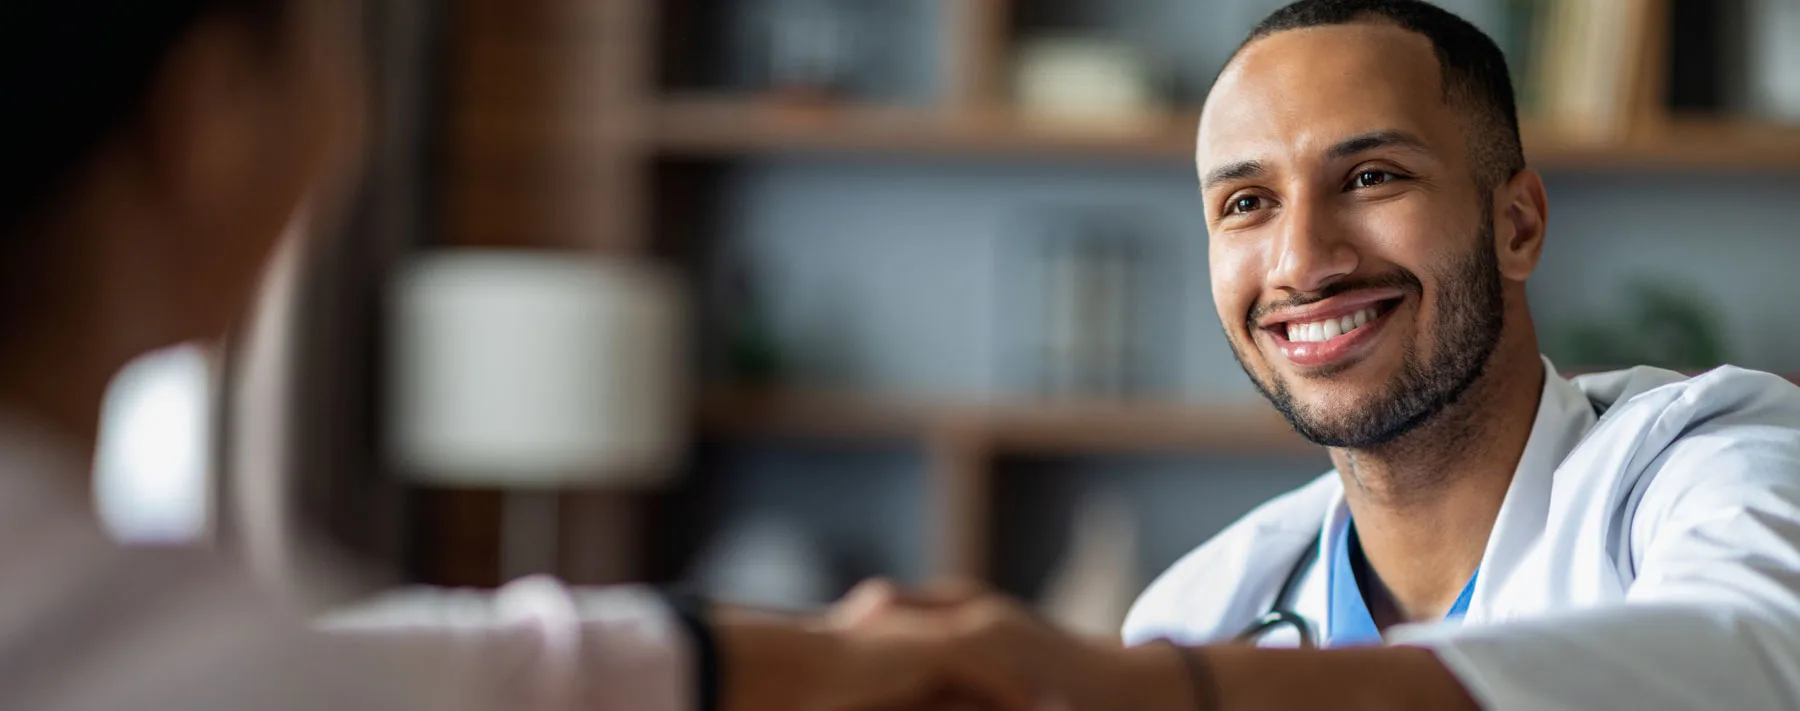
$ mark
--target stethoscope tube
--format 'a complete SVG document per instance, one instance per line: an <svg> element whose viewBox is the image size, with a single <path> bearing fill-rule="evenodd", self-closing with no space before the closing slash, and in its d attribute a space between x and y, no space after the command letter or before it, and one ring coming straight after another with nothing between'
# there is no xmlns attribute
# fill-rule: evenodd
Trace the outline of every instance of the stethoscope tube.
<svg viewBox="0 0 1800 711"><path fill-rule="evenodd" d="M1252 643L1272 630L1285 625L1290 626L1297 632L1300 648L1312 648L1317 646L1311 626L1303 616L1293 611L1290 604L1305 573L1319 556L1322 544L1322 531L1315 535L1310 545L1305 548L1286 576L1268 613L1264 614L1237 636L1236 641L1242 643Z"/></svg>
<svg viewBox="0 0 1800 711"><path fill-rule="evenodd" d="M1312 648L1316 646L1313 634L1306 619L1296 613L1277 609L1265 614L1237 637L1238 642L1253 642L1258 638L1272 630L1283 625L1291 626L1296 631L1299 641L1298 646L1302 648Z"/></svg>

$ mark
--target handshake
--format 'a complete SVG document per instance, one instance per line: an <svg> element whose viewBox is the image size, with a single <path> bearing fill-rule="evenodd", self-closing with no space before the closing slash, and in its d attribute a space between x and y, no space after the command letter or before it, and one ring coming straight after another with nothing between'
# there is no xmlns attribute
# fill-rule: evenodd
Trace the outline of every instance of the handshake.
<svg viewBox="0 0 1800 711"><path fill-rule="evenodd" d="M1117 642L1080 639L1057 630L1006 597L971 584L950 584L907 593L888 582L866 582L826 612L799 624L728 618L717 621L715 630L720 658L720 708L726 711L798 710L817 711L952 709L1007 711L1087 711L1091 709L1191 710L1213 708L1203 653L1163 643L1124 649Z"/></svg>

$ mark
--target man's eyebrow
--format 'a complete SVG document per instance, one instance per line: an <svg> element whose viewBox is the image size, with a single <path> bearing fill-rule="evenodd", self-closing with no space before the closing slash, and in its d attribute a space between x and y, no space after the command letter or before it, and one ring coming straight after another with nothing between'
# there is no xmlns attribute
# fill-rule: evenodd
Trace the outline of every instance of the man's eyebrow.
<svg viewBox="0 0 1800 711"><path fill-rule="evenodd" d="M1384 147L1396 147L1427 154L1431 153L1428 145L1420 137L1407 132L1395 130L1385 130L1367 133L1344 140L1331 147L1326 154L1329 159L1336 160Z"/></svg>
<svg viewBox="0 0 1800 711"><path fill-rule="evenodd" d="M1328 149L1325 155L1333 161L1380 148L1389 147L1401 148L1417 153L1430 154L1431 150L1424 140L1414 134L1398 130L1381 130L1358 135L1339 142ZM1260 177L1266 174L1267 169L1261 162L1254 160L1245 160L1222 166L1207 173L1201 186L1203 192L1222 182Z"/></svg>
<svg viewBox="0 0 1800 711"><path fill-rule="evenodd" d="M1202 191L1209 189L1214 185L1221 182L1258 177L1265 174L1266 170L1263 164L1254 160L1248 160L1232 163L1210 171L1202 182Z"/></svg>

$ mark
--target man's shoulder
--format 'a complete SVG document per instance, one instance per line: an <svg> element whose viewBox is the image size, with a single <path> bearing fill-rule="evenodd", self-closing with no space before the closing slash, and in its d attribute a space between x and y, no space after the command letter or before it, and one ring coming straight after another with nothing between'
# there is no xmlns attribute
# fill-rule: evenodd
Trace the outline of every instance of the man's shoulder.
<svg viewBox="0 0 1800 711"><path fill-rule="evenodd" d="M1735 440L1793 442L1800 431L1800 386L1774 374L1730 366L1723 366L1691 377L1662 369L1642 368L1576 377L1574 381L1602 416L1587 438L1595 444L1608 445L1622 438L1635 442L1637 452L1664 454L1670 450L1714 442Z"/></svg>
<svg viewBox="0 0 1800 711"><path fill-rule="evenodd" d="M1643 368L1576 378L1603 416L1587 437L1559 476L1605 472L1626 480L1604 487L1616 496L1674 494L1695 489L1763 488L1770 483L1787 487L1800 480L1800 388L1783 377L1727 365L1692 377L1657 369Z"/></svg>
<svg viewBox="0 0 1800 711"><path fill-rule="evenodd" d="M1609 374L1610 386L1624 395L1602 418L1577 458L1557 474L1564 492L1592 492L1591 503L1605 506L1609 517L1622 510L1629 521L1629 541L1635 567L1652 551L1657 537L1670 536L1726 541L1746 552L1757 550L1750 541L1769 534L1758 527L1800 520L1800 388L1781 376L1741 368L1723 367L1691 377ZM1619 388L1620 381L1639 380L1636 388Z"/></svg>
<svg viewBox="0 0 1800 711"><path fill-rule="evenodd" d="M1278 584L1282 576L1269 574L1270 570L1290 565L1319 531L1328 507L1341 493L1342 483L1334 470L1325 474L1306 485L1265 502L1174 563L1148 586L1132 607L1122 633L1128 645L1166 637L1191 644L1215 639L1237 619L1260 609L1263 599L1275 593L1260 588Z"/></svg>
<svg viewBox="0 0 1800 711"><path fill-rule="evenodd" d="M1722 482L1737 474L1778 475L1773 479L1789 486L1800 478L1800 388L1785 378L1764 372L1724 366L1676 384L1674 396L1661 412L1649 438L1658 440L1658 430L1672 432L1659 457L1674 467L1706 470L1708 479Z"/></svg>
<svg viewBox="0 0 1800 711"><path fill-rule="evenodd" d="M1686 421L1703 422L1723 417L1780 416L1800 411L1800 387L1785 378L1770 373L1727 365L1692 376L1658 368L1646 367L1577 376L1572 381L1604 415L1629 412L1641 414L1648 410L1660 414L1672 414ZM1800 427L1800 421L1789 420L1786 424Z"/></svg>

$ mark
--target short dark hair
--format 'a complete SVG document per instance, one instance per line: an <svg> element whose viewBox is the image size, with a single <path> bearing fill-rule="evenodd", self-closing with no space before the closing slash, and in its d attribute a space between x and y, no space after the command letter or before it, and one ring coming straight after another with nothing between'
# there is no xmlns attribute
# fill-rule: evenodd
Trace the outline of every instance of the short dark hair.
<svg viewBox="0 0 1800 711"><path fill-rule="evenodd" d="M290 0L6 0L0 3L0 92L9 107L0 121L0 218L0 248L15 237L17 231L63 193L81 165L105 138L132 122L170 50L201 21L223 11L246 21L266 39L274 40Z"/></svg>
<svg viewBox="0 0 1800 711"><path fill-rule="evenodd" d="M1477 185L1488 191L1525 169L1514 90L1504 55L1492 38L1461 17L1423 0L1298 0L1275 11L1255 26L1238 51L1259 39L1287 30L1370 21L1386 22L1428 38L1439 62L1445 99L1466 113L1466 140Z"/></svg>

